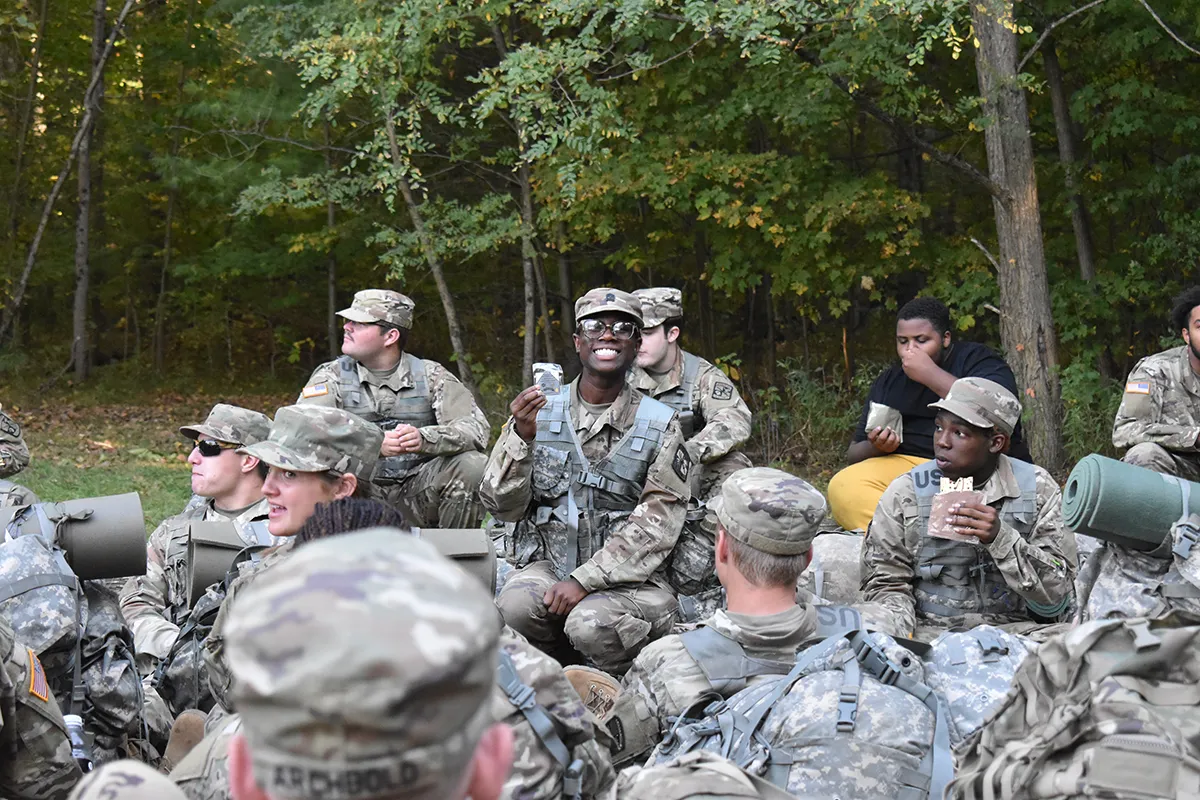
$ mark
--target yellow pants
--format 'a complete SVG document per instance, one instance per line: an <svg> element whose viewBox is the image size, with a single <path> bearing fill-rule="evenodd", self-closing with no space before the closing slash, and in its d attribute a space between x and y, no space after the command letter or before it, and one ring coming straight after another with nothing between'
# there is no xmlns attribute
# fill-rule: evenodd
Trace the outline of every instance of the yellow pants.
<svg viewBox="0 0 1200 800"><path fill-rule="evenodd" d="M881 496L893 480L930 459L908 455L893 454L866 459L847 467L835 474L829 483L827 493L832 516L846 530L866 530Z"/></svg>

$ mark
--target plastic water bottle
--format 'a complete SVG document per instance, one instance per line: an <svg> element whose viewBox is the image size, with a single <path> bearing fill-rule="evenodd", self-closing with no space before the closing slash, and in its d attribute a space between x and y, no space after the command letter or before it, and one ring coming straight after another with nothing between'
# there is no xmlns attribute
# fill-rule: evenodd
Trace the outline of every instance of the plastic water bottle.
<svg viewBox="0 0 1200 800"><path fill-rule="evenodd" d="M69 714L64 717L73 756L84 773L90 772L93 768L93 761L91 751L87 743L82 719L79 715Z"/></svg>

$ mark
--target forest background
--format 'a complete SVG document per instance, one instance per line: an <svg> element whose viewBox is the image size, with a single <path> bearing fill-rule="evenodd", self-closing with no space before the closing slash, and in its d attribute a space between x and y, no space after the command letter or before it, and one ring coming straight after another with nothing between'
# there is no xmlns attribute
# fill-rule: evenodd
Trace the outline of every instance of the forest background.
<svg viewBox="0 0 1200 800"><path fill-rule="evenodd" d="M756 413L752 457L785 465L823 485L839 463L870 380L893 358L894 310L918 293L935 294L953 308L955 337L986 342L1004 352L1016 371L1036 458L1060 475L1086 452L1106 452L1122 379L1137 358L1179 342L1166 320L1172 294L1196 279L1200 245L1200 4L1176 0L593 0L300 0L10 0L0 6L0 397L26 427L36 463L21 480L54 499L139 487L155 520L186 498L184 445L173 432L221 398L269 410L292 399L312 367L338 353L338 310L362 287L396 287L418 302L412 351L448 363L475 390L497 429L535 360L571 362L572 299L591 286L676 285L685 292L685 347L722 365Z"/></svg>

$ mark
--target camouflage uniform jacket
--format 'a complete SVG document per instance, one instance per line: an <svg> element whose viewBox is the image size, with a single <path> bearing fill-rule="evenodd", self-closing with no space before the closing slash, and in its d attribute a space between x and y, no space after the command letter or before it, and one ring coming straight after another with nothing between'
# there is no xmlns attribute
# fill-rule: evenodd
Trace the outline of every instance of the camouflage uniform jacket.
<svg viewBox="0 0 1200 800"><path fill-rule="evenodd" d="M1036 514L1030 531L1025 538L1002 517L1000 532L989 545L974 545L990 556L1007 586L1025 601L1053 607L1071 595L1078 562L1074 536L1065 529L1061 513L1061 494L1058 486L1046 470L1036 466ZM917 498L910 475L905 474L893 481L882 496L867 533L862 556L862 600L868 603L878 603L893 614L895 626L892 635L913 636L918 622L914 585L917 581L917 558L927 534L919 515ZM1008 456L1001 455L995 471L980 488L985 504L999 509L1007 498L1020 498L1020 490ZM955 623L954 617L934 617L922 614L920 619L922 626L945 627ZM1015 615L1007 619L982 618L971 622L997 624L1029 620L1028 615Z"/></svg>
<svg viewBox="0 0 1200 800"><path fill-rule="evenodd" d="M646 646L639 654L622 682L622 687L613 716L621 715L624 721L634 716L643 719L660 736L670 728L669 719L677 716L703 697L715 691L702 669L685 647L680 635L668 635ZM781 613L763 616L740 614L720 609L702 623L741 645L748 656L758 659L788 662L793 661L800 647L814 637L817 627L815 609L807 605L797 605ZM763 677L749 677L747 686L762 681ZM634 713L622 712L627 708Z"/></svg>
<svg viewBox="0 0 1200 800"><path fill-rule="evenodd" d="M685 445L694 463L709 463L740 447L749 438L751 431L751 412L732 383L720 368L703 359L693 355L700 362L691 389L692 394L691 405L696 417L696 429ZM682 385L685 352L679 349L679 356L674 366L667 373L653 374L635 366L628 379L635 388L659 400Z"/></svg>
<svg viewBox="0 0 1200 800"><path fill-rule="evenodd" d="M6 478L19 472L29 465L30 458L30 452L23 438L20 425L0 408L0 478Z"/></svg>
<svg viewBox="0 0 1200 800"><path fill-rule="evenodd" d="M601 729L597 721L584 705L557 662L533 646L514 630L506 626L501 633L500 646L510 657L522 683L534 690L536 703L548 712L556 732L569 752L570 758L583 760L582 797L594 797L615 779L608 748L597 736ZM509 725L514 734L514 762L502 796L516 800L549 800L563 797L563 768L547 750L531 724L497 684L492 696L493 719Z"/></svg>
<svg viewBox="0 0 1200 800"><path fill-rule="evenodd" d="M666 588L660 573L680 534L691 494L687 477L690 464L678 424L673 418L650 467L639 503L623 521L610 528L604 545L569 574L590 593L621 584L642 584L654 578ZM510 420L505 426L490 455L480 488L480 501L496 518L508 522L520 522L533 514L536 506L533 495L534 447L519 436ZM586 459L593 465L606 457L632 426L642 397L627 382L614 402L598 418L588 421L577 397L578 379L571 386L570 416Z"/></svg>
<svg viewBox="0 0 1200 800"><path fill-rule="evenodd" d="M1124 448L1144 442L1157 444L1168 450L1193 454L1200 452L1197 440L1200 436L1200 379L1191 368L1187 346L1181 346L1140 359L1128 377L1125 392L1115 418L1112 439L1115 447Z"/></svg>
<svg viewBox="0 0 1200 800"><path fill-rule="evenodd" d="M484 451L490 436L490 424L467 388L443 366L433 361L423 360L426 383L437 424L419 428L423 442L419 452L426 456L449 455L469 451ZM399 391L414 387L414 382L406 358L402 358L395 371L387 376L376 375L361 364L357 364L365 403L373 407L380 417L388 417ZM320 365L312 374L297 403L344 408L340 385L341 368L336 360Z"/></svg>
<svg viewBox="0 0 1200 800"><path fill-rule="evenodd" d="M0 617L0 796L14 800L62 800L83 775L73 757L61 711L50 690L42 666L33 651L15 640L13 631L7 619Z"/></svg>
<svg viewBox="0 0 1200 800"><path fill-rule="evenodd" d="M230 697L232 678L225 655L224 644L224 631L228 622L229 610L237 595L253 582L262 571L290 555L294 546L294 539L289 539L282 544L263 551L260 559L242 562L237 566L238 574L229 585L211 630L203 642L203 659L209 680L209 687L218 705L226 711L234 711Z"/></svg>
<svg viewBox="0 0 1200 800"><path fill-rule="evenodd" d="M120 598L121 609L133 634L137 655L160 659L167 656L188 612L187 597L189 526L192 521L224 521L230 518L216 510L212 500L208 499L204 504L164 520L151 535L147 545L147 570L145 575L130 578L123 588ZM249 545L256 544L256 537L245 528L248 523L267 519L267 501L263 498L232 520L242 539Z"/></svg>

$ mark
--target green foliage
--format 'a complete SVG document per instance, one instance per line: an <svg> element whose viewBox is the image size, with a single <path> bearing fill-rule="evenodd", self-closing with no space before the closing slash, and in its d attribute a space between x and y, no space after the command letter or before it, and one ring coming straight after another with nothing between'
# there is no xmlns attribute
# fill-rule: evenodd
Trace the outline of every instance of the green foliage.
<svg viewBox="0 0 1200 800"><path fill-rule="evenodd" d="M1071 463L1089 454L1098 453L1114 457L1119 455L1112 446L1112 433L1113 423L1122 395L1123 382L1103 379L1095 368L1081 361L1076 361L1064 369L1062 375L1062 390L1066 415L1063 425L1064 440Z"/></svg>

